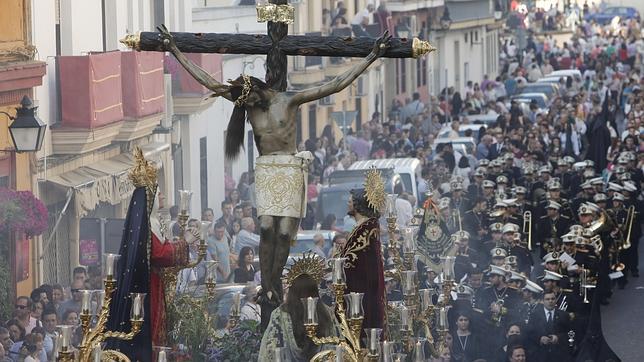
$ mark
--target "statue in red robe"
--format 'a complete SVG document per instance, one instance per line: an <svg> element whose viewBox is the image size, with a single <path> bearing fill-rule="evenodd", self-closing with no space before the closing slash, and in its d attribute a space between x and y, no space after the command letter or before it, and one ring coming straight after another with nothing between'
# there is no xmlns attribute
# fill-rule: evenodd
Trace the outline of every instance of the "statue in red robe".
<svg viewBox="0 0 644 362"><path fill-rule="evenodd" d="M116 267L115 274L117 288L113 294L107 326L109 331L127 332L131 331L130 320L131 301L129 293L146 293L144 321L140 332L130 341L107 339L107 349L115 349L127 355L133 361L152 362L152 345L166 346L165 292L160 268L184 265L188 263L188 246L185 241L172 243L165 236L164 228L158 214L158 207L163 208L163 199L157 196L157 169L144 158L141 152L138 148L135 154L135 167L130 172L130 177L135 187L125 220L122 240L119 252L121 256Z"/></svg>
<svg viewBox="0 0 644 362"><path fill-rule="evenodd" d="M166 346L167 329L166 322L166 303L164 282L162 278L163 274L163 268L183 266L189 263L189 247L187 242L183 240L176 242L171 242L167 235L169 231L162 223L153 206L153 213L150 218L151 231L150 284L150 307L152 334L152 344L158 346ZM163 195L158 193L156 200L160 209L165 208Z"/></svg>
<svg viewBox="0 0 644 362"><path fill-rule="evenodd" d="M348 205L349 213L356 221L356 226L348 237L347 242L341 252L340 256L346 258L345 269L347 289L346 293L355 292L364 293L363 301L364 317L362 328L384 328L385 311L386 301L385 291L383 258L380 238L379 211L370 206L366 199L366 192L363 188L359 190L352 190Z"/></svg>

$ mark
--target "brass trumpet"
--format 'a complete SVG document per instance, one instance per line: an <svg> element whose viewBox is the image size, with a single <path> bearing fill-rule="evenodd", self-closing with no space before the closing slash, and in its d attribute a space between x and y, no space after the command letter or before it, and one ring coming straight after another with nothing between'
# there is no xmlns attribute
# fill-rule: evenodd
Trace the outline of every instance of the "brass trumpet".
<svg viewBox="0 0 644 362"><path fill-rule="evenodd" d="M532 230L532 216L531 211L525 211L523 215L524 222L523 225L523 233L527 235L527 242L528 250L532 251L531 228Z"/></svg>

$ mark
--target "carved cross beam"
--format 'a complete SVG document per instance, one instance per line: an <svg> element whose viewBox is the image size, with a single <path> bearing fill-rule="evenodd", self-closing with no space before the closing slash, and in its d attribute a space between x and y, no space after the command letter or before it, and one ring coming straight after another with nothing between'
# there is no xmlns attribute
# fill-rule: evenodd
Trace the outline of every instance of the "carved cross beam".
<svg viewBox="0 0 644 362"><path fill-rule="evenodd" d="M173 32L172 34L180 51L187 53L253 54L268 54L273 47L273 43L268 35L230 34L200 33L191 33ZM286 55L297 56L363 57L367 56L372 50L376 39L365 37L309 36L299 36L289 35L279 41L280 50ZM383 56L389 58L417 58L436 49L428 42L417 39L392 38L390 47ZM164 51L164 46L157 32L142 32L137 35L129 35L121 41L131 48L142 51Z"/></svg>

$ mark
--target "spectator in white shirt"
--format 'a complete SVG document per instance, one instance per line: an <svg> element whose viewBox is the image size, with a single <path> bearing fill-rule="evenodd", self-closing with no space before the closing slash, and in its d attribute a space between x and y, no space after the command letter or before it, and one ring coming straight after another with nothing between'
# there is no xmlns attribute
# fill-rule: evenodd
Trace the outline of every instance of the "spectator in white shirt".
<svg viewBox="0 0 644 362"><path fill-rule="evenodd" d="M374 9L374 5L371 3L369 3L366 8L358 12L354 17L351 22L352 29L355 36L360 37L362 36L367 37L371 36L364 30L365 26L369 24L370 16Z"/></svg>
<svg viewBox="0 0 644 362"><path fill-rule="evenodd" d="M318 233L313 236L314 245L311 248L311 252L317 254L320 258L325 259L325 253L323 249L324 248L325 240L323 235Z"/></svg>
<svg viewBox="0 0 644 362"><path fill-rule="evenodd" d="M254 233L255 229L256 229L254 220L250 217L244 217L241 221L241 229L238 235L236 240L235 249L236 253L239 253L243 247L247 246L252 248L253 250L257 250L259 246L260 242L260 236Z"/></svg>
<svg viewBox="0 0 644 362"><path fill-rule="evenodd" d="M244 296L244 304L241 309L240 314L240 320L253 320L257 322L261 322L261 307L256 303L257 295L257 288L254 283L250 283L243 289L242 293Z"/></svg>

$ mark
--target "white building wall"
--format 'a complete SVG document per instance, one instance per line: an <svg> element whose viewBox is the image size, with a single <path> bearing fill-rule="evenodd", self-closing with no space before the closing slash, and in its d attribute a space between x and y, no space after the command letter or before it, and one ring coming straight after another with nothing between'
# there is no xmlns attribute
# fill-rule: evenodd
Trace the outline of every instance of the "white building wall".
<svg viewBox="0 0 644 362"><path fill-rule="evenodd" d="M219 206L225 197L224 174L224 136L233 108L232 103L222 98L218 98L206 111L190 116L188 135L182 131L182 142L184 150L184 169L190 168L184 175L184 185L195 192L193 206L194 211L199 211L201 195L197 196L197 192L200 188L199 149L199 139L206 134L208 151L208 205L214 209L217 216L219 212ZM266 33L266 23L257 23L255 7L238 7L197 7L192 10L191 32L227 33ZM224 55L222 65L222 80L236 79L242 72L264 80L265 56L255 55ZM237 182L242 174L248 170L248 146L246 138L243 149L237 159L232 162L232 176ZM189 143L191 151L189 153L185 151ZM247 124L246 131L251 130L251 126ZM254 156L258 156L258 152L254 148Z"/></svg>
<svg viewBox="0 0 644 362"><path fill-rule="evenodd" d="M201 112L187 116L187 121L182 121L181 128L181 140L183 156L183 189L193 190L191 216L198 218L201 214L201 201L202 197L201 190L200 145L201 137L207 137L208 179L208 206L214 208L216 216L219 210L218 206L224 197L224 179L223 175L224 167L223 144L224 146L223 131L227 122L221 114L221 107L215 103L223 103L218 100L210 107Z"/></svg>
<svg viewBox="0 0 644 362"><path fill-rule="evenodd" d="M56 65L55 58L52 56L56 54L55 27L55 4L52 0L51 1L39 2L38 6L32 7L32 28L33 44L37 47L36 59L47 63L46 75L42 79L43 85L34 88L34 103L39 106L38 113L42 120L50 124L54 123L57 106L56 91ZM46 132L43 147L36 157L39 159L50 153L51 145L51 132ZM33 190L38 190L38 187L34 187Z"/></svg>
<svg viewBox="0 0 644 362"><path fill-rule="evenodd" d="M435 59L432 66L434 72L433 77L440 76L440 85L438 89L433 88L436 93L446 86L454 86L456 91L463 92L468 80L477 83L481 82L486 73L486 62L489 61L486 56L486 47L489 46L485 39L486 34L484 26L470 28L451 30L445 33L444 37L438 38L438 55L439 59ZM469 35L474 31L478 31L478 40L472 43ZM497 75L495 70L494 74L489 74L492 78ZM465 34L468 34L467 42L465 42ZM447 76L447 82L444 81Z"/></svg>
<svg viewBox="0 0 644 362"><path fill-rule="evenodd" d="M62 55L82 55L92 51L100 51L103 49L102 30L102 13L100 0L85 0L81 1L73 0L60 0L61 44Z"/></svg>

